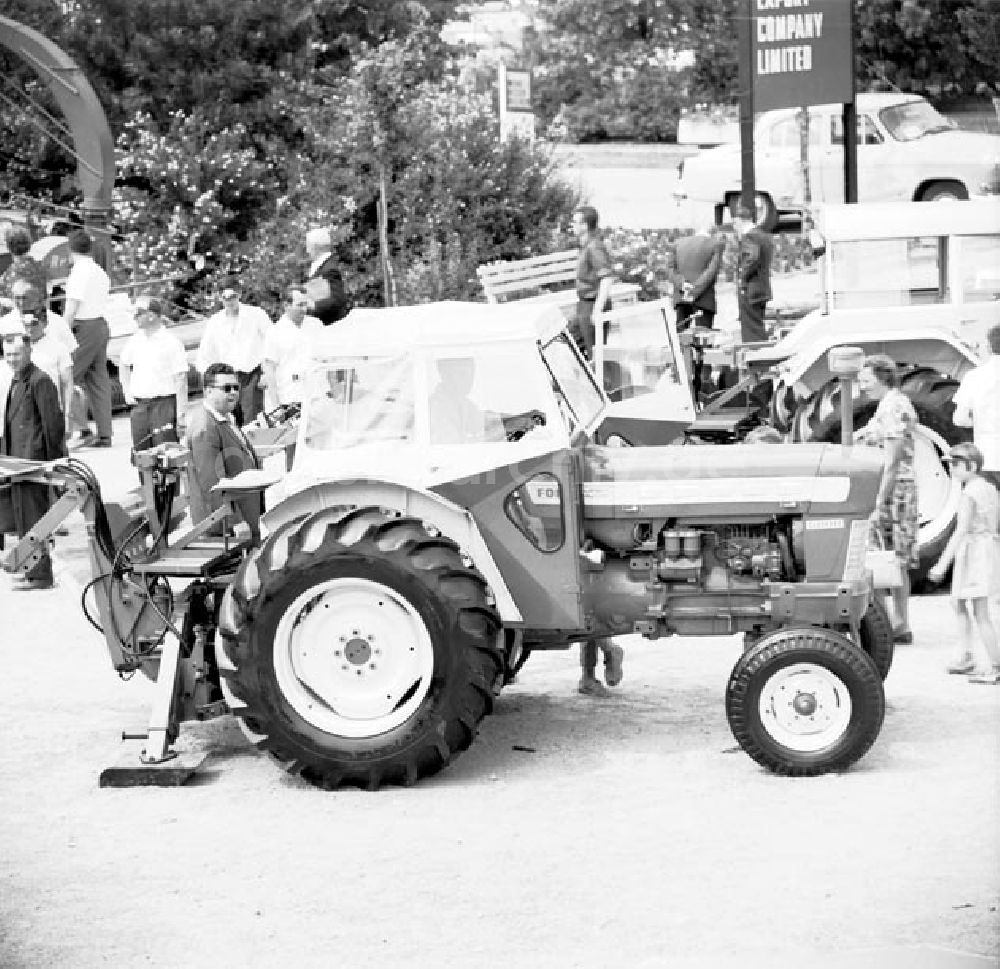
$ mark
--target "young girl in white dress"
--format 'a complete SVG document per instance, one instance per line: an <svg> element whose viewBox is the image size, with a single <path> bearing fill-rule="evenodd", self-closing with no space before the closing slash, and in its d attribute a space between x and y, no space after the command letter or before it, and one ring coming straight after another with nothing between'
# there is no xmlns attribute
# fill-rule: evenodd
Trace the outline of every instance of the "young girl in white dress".
<svg viewBox="0 0 1000 969"><path fill-rule="evenodd" d="M1000 685L1000 647L989 609L989 597L1000 594L1000 495L995 487L980 474L984 456L974 444L960 444L951 449L952 476L964 485L955 531L940 558L928 575L934 581L941 581L949 565L954 562L951 597L959 618L963 652L948 668L949 673L970 674L969 682ZM986 666L977 672L973 658L973 634L970 612L975 621L986 655Z"/></svg>

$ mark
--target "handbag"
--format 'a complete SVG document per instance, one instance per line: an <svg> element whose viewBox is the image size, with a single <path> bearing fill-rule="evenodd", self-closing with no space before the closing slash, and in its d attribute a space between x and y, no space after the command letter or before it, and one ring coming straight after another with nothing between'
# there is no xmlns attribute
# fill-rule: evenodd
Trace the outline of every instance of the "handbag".
<svg viewBox="0 0 1000 969"><path fill-rule="evenodd" d="M903 577L901 564L894 551L885 549L883 537L878 529L874 526L870 529L868 547L866 553L866 568L872 575L872 584L875 589L895 589L903 587Z"/></svg>

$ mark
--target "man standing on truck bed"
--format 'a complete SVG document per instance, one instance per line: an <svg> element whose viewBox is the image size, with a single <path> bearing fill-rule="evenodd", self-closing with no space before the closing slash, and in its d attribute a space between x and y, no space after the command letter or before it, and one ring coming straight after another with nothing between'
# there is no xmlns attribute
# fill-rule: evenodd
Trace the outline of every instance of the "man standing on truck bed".
<svg viewBox="0 0 1000 969"><path fill-rule="evenodd" d="M607 299L615 276L610 257L598 230L598 213L592 206L582 206L573 213L572 230L580 245L576 276L577 306L574 335L583 348L586 357L592 360L595 342L595 313L599 314L606 309Z"/></svg>

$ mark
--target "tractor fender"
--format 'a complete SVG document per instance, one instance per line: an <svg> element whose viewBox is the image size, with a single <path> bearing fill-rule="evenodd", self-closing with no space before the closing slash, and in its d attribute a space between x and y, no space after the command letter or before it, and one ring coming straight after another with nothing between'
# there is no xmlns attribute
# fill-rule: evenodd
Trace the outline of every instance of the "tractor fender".
<svg viewBox="0 0 1000 969"><path fill-rule="evenodd" d="M290 494L263 516L263 523L270 534L289 520L335 506L378 506L420 519L457 543L486 580L494 596L496 609L505 625L523 625L523 618L493 557L473 517L466 509L431 491L405 483L382 479L345 479L315 484Z"/></svg>
<svg viewBox="0 0 1000 969"><path fill-rule="evenodd" d="M867 354L885 353L898 363L908 363L930 368L942 374L958 379L980 362L975 352L953 333L944 328L914 327L878 331L855 329L849 326L828 327L781 366L781 381L786 386L794 386L798 397L805 400L835 377L828 366L827 353L833 346L847 345L859 347Z"/></svg>

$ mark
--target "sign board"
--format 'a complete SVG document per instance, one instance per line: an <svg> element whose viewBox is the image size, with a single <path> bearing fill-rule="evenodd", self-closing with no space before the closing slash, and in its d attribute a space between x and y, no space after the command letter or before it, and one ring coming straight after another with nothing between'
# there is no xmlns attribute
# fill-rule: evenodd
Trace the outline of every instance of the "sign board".
<svg viewBox="0 0 1000 969"><path fill-rule="evenodd" d="M531 71L522 69L510 69L501 61L499 65L499 99L501 139L505 140L514 134L523 139L533 140L535 133L535 120L531 107Z"/></svg>
<svg viewBox="0 0 1000 969"><path fill-rule="evenodd" d="M832 103L845 103L854 101L852 27L851 0L751 0L751 63L754 111Z"/></svg>
<svg viewBox="0 0 1000 969"><path fill-rule="evenodd" d="M523 111L528 112L532 111L531 94L531 71L508 69L505 72L506 86L506 110L511 111Z"/></svg>

